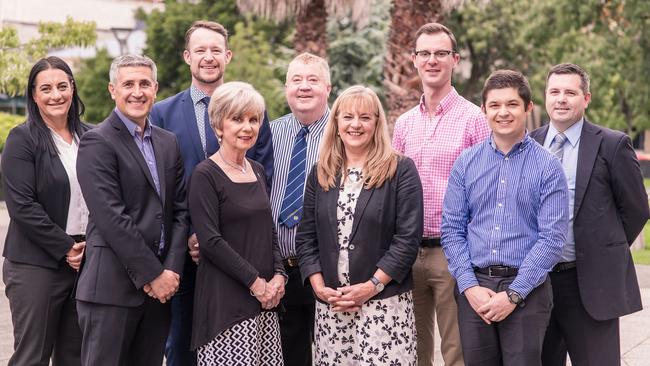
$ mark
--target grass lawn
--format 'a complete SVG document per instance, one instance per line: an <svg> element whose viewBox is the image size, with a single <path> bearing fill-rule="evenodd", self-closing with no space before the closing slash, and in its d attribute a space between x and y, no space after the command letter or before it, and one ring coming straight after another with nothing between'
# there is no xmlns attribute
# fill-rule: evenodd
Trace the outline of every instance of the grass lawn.
<svg viewBox="0 0 650 366"><path fill-rule="evenodd" d="M644 236L644 241L646 248L643 250L636 250L632 251L633 260L635 264L641 264L650 265L650 222L647 222L642 232ZM650 179L646 178L645 177L644 182L647 190L650 186Z"/></svg>

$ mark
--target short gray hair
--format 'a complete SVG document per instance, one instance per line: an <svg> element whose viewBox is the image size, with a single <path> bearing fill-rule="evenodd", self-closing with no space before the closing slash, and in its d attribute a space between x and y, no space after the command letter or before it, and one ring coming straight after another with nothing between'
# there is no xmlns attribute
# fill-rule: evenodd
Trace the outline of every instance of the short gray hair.
<svg viewBox="0 0 650 366"><path fill-rule="evenodd" d="M142 55L127 54L116 57L112 62L110 67L109 76L110 82L115 85L117 81L117 73L119 68L126 67L135 67L142 66L147 67L151 69L154 82L157 82L157 69L156 65L153 60L146 56Z"/></svg>
<svg viewBox="0 0 650 366"><path fill-rule="evenodd" d="M215 131L223 128L223 121L234 116L252 114L257 116L261 126L263 120L265 108L264 100L261 94L251 85L244 82L235 81L226 83L217 88L212 95L208 108L211 126Z"/></svg>

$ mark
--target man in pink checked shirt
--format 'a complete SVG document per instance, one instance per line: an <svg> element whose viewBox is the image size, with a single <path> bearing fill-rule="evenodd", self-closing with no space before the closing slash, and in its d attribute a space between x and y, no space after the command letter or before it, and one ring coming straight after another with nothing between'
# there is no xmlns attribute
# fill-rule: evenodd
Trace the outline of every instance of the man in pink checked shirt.
<svg viewBox="0 0 650 366"><path fill-rule="evenodd" d="M446 26L436 23L429 23L422 26L415 35L415 47L412 53L412 60L422 81L423 93L419 104L399 117L395 125L393 137L393 147L414 161L420 174L424 195L424 233L419 254L413 268L414 288L413 292L418 340L417 351L420 366L433 365L434 347L434 327L436 316L441 339L442 356L447 366L464 366L461 348L454 291L455 282L448 271L448 266L440 244L440 228L442 217L442 203L452 165L463 150L484 140L489 134L487 122L479 107L460 96L450 83L453 71L460 59L454 35Z"/></svg>

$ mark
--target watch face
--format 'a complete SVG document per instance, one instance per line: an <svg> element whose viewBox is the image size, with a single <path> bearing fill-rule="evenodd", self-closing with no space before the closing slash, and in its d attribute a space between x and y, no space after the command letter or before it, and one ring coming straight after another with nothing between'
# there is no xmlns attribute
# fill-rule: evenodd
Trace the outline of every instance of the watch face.
<svg viewBox="0 0 650 366"><path fill-rule="evenodd" d="M384 289L385 285L383 283L379 282L380 283L377 283L375 287L378 292L382 292Z"/></svg>
<svg viewBox="0 0 650 366"><path fill-rule="evenodd" d="M510 292L509 292L508 296L511 302L515 304L519 304L521 302L521 298L517 292L512 291Z"/></svg>

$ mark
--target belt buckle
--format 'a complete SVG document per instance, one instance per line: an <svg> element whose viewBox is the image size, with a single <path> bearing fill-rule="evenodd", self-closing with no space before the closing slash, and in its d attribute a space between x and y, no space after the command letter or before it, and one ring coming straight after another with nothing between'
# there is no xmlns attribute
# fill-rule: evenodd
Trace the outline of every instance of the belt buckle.
<svg viewBox="0 0 650 366"><path fill-rule="evenodd" d="M493 277L498 277L494 275L492 273L493 268L492 266L488 266L488 276L492 278Z"/></svg>
<svg viewBox="0 0 650 366"><path fill-rule="evenodd" d="M290 267L297 267L298 265L298 259L295 257L290 257L286 259L287 265Z"/></svg>

